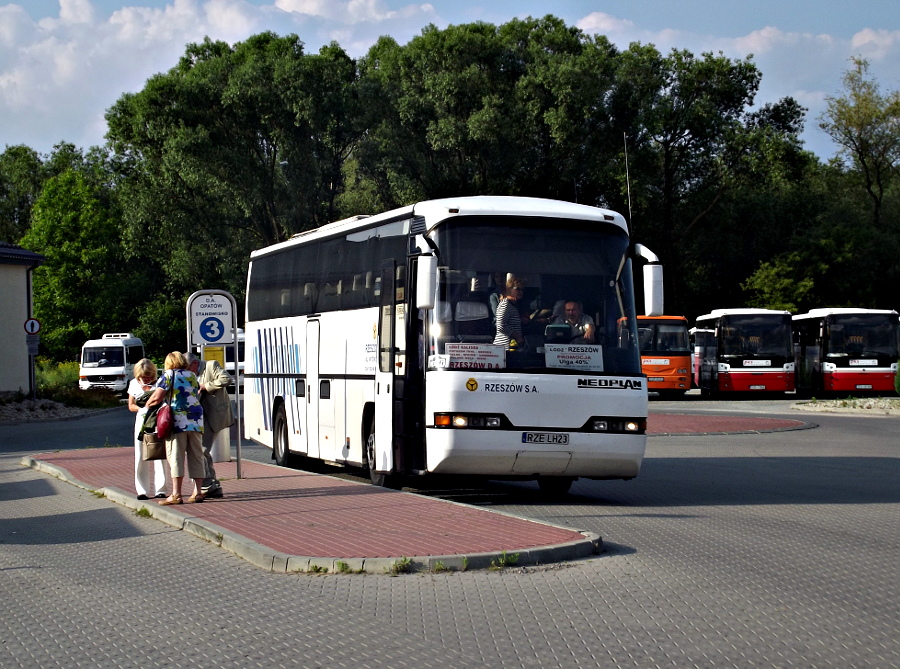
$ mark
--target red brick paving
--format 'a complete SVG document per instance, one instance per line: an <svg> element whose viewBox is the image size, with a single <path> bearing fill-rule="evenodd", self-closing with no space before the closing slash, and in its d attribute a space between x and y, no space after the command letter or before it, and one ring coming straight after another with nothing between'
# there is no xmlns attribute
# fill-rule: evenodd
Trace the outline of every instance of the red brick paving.
<svg viewBox="0 0 900 669"><path fill-rule="evenodd" d="M651 414L648 418L647 434L697 434L731 432L757 432L789 429L803 427L804 421L788 419L739 416L713 415L661 414Z"/></svg>
<svg viewBox="0 0 900 669"><path fill-rule="evenodd" d="M242 461L242 479L236 479L236 462L215 464L226 494L225 498L167 508L201 518L281 553L313 557L368 558L464 554L520 550L584 540L580 533L423 496L389 490L302 471ZM126 447L67 451L38 455L33 458L63 468L74 478L94 488L114 487L126 492L133 492L133 451ZM185 500L194 486L185 481Z"/></svg>

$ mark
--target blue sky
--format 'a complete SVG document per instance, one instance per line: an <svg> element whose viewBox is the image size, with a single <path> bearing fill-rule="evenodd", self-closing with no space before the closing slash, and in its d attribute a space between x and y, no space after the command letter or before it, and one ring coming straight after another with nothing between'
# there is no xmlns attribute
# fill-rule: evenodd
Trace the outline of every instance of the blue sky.
<svg viewBox="0 0 900 669"><path fill-rule="evenodd" d="M7 145L25 144L45 154L62 140L84 148L102 143L106 128L103 115L122 93L140 90L149 76L173 67L187 43L201 41L205 36L234 43L266 29L280 34L297 33L311 52L333 39L353 56L361 56L380 35L390 35L404 44L431 22L439 27L479 20L499 24L516 17L555 15L589 33L603 34L623 49L634 41L655 44L663 53L675 48L697 52L714 51L736 59L751 54L764 75L756 104L770 103L790 94L809 110L803 138L808 148L827 160L838 150L818 127L817 118L825 108L825 97L840 93L842 75L853 55L862 55L871 62L870 72L885 92L900 89L900 6L896 0L859 0L855 3L814 0L558 0L552 3L533 0L434 0L425 3L396 0L23 0L13 3L0 1L0 151Z"/></svg>

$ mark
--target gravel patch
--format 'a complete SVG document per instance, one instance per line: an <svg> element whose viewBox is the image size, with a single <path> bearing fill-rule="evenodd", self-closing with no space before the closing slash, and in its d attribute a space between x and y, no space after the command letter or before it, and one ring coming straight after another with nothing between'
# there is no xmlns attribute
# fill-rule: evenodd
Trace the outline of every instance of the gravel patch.
<svg viewBox="0 0 900 669"><path fill-rule="evenodd" d="M67 419L79 417L105 410L70 407L54 401L45 399L35 400L28 400L16 402L7 402L0 405L0 424L5 424Z"/></svg>
<svg viewBox="0 0 900 669"><path fill-rule="evenodd" d="M813 399L796 403L791 407L795 410L831 413L847 413L881 415L900 415L900 398L870 397L872 398L852 398L829 400L823 400Z"/></svg>

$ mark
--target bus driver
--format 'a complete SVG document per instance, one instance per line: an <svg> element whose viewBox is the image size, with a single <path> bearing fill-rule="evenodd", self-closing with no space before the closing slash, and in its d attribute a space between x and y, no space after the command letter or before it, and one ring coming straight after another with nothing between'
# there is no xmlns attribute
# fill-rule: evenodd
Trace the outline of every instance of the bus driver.
<svg viewBox="0 0 900 669"><path fill-rule="evenodd" d="M569 325L573 339L571 343L594 343L595 339L595 325L593 320L590 316L583 313L583 306L581 302L576 300L567 300L564 305L564 315L558 316L552 323L558 325L564 324Z"/></svg>

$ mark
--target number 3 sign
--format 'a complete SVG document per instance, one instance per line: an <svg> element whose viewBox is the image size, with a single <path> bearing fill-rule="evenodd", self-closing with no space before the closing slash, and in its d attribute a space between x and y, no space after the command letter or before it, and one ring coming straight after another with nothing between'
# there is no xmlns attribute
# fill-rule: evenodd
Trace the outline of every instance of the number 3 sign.
<svg viewBox="0 0 900 669"><path fill-rule="evenodd" d="M228 344L233 342L233 321L234 299L229 293L222 291L198 291L188 299L187 312L189 322L190 346L203 346L209 344Z"/></svg>

